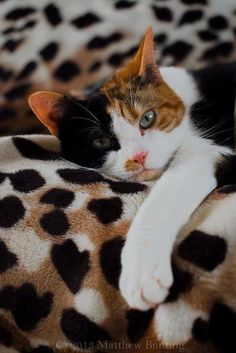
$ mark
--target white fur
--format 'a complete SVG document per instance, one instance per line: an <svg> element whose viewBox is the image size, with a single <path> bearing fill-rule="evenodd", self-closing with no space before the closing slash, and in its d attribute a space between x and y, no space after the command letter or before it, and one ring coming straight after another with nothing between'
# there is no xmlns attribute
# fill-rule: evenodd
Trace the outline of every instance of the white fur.
<svg viewBox="0 0 236 353"><path fill-rule="evenodd" d="M163 68L160 72L167 83L183 101L186 110L181 124L168 133L152 129L145 130L145 135L141 136L138 125L132 125L114 111L111 114L114 133L118 139L121 146L120 150L110 153L102 170L106 173L126 179L138 172L126 172L125 163L135 153L142 151L148 152L145 162L145 169L155 169L162 172L172 158L172 163L156 183L151 192L137 213L128 233L126 242L121 255L122 269L120 280L120 288L122 294L131 307L144 310L164 300L173 281L171 265L171 254L175 239L182 226L186 223L193 212L207 195L216 187L215 170L215 163L222 153L226 153L230 150L216 146L209 140L201 138L199 133L195 132L189 117L189 112L192 105L199 98L192 77L185 70L176 68Z"/></svg>

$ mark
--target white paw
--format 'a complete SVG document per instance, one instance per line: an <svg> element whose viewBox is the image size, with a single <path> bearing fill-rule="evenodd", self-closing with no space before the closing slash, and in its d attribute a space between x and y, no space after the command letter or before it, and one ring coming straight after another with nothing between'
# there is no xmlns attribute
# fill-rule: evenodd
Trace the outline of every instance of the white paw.
<svg viewBox="0 0 236 353"><path fill-rule="evenodd" d="M146 310L154 306L163 302L169 293L169 289L173 282L173 276L171 266L171 252L161 246L158 247L158 240L152 241L156 237L156 233L154 238L150 235L138 243L131 241L127 241L123 249L121 257L122 269L120 280L120 287L121 293L129 305L130 307L141 310Z"/></svg>

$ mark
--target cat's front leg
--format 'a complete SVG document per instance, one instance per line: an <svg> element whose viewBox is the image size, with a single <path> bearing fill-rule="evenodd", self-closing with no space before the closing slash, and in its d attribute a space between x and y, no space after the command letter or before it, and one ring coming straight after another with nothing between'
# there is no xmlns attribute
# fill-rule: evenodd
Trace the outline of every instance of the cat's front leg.
<svg viewBox="0 0 236 353"><path fill-rule="evenodd" d="M122 270L120 280L120 289L122 294L130 306L141 310L145 310L153 306L162 302L168 294L169 289L173 282L173 278L171 266L171 255L174 242L178 233L181 228L188 220L192 213L202 201L216 186L215 167L216 154L206 151L202 153L191 154L191 160L168 169L156 184L148 197L139 210L130 228L121 256ZM184 161L184 157L180 160Z"/></svg>

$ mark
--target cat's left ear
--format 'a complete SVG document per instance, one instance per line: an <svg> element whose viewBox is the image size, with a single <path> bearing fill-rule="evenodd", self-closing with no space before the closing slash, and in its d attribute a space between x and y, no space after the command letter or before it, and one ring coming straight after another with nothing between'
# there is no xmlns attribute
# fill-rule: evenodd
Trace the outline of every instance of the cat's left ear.
<svg viewBox="0 0 236 353"><path fill-rule="evenodd" d="M154 45L153 32L151 26L149 26L136 54L133 59L131 59L125 67L118 71L118 75L124 80L128 80L132 77L140 76L143 77L143 76L151 83L155 85L159 84L162 80L162 78L158 67L154 49Z"/></svg>
<svg viewBox="0 0 236 353"><path fill-rule="evenodd" d="M40 91L35 93L30 96L28 101L30 106L32 110L38 118L48 129L53 135L57 135L58 125L58 120L60 116L60 112L58 110L58 103L64 101L65 97L57 92Z"/></svg>

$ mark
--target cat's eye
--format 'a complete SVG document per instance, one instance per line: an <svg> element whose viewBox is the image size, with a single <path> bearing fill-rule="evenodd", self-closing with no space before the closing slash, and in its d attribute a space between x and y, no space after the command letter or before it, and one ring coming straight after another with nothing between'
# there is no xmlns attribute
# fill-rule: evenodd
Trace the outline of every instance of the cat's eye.
<svg viewBox="0 0 236 353"><path fill-rule="evenodd" d="M107 150L111 148L112 146L112 142L111 138L107 137L101 137L99 138L98 138L94 140L93 141L93 145L96 149L101 150Z"/></svg>
<svg viewBox="0 0 236 353"><path fill-rule="evenodd" d="M150 127L153 123L156 116L155 112L152 110L145 112L142 116L139 122L139 125L141 129L146 129Z"/></svg>

